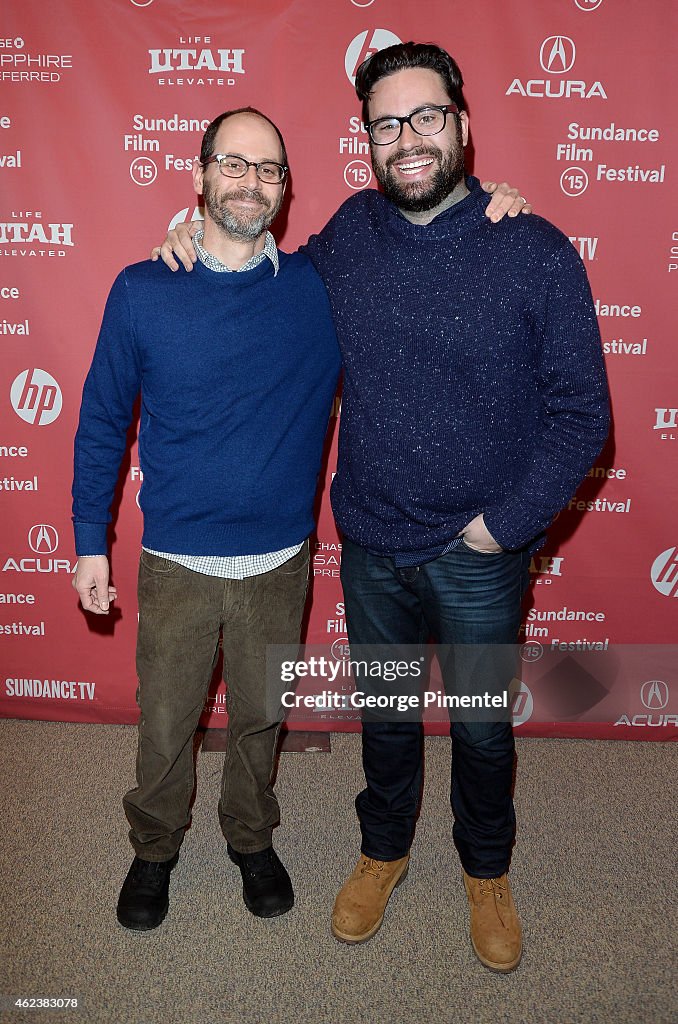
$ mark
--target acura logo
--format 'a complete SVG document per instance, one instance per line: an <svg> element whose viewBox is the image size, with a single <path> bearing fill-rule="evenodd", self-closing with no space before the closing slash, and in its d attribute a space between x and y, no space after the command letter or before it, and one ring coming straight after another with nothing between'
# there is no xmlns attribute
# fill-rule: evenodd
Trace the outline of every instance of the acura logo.
<svg viewBox="0 0 678 1024"><path fill-rule="evenodd" d="M540 54L540 63L543 70L552 74L563 74L571 70L575 62L576 48L572 39L565 36L557 35L546 38L541 45Z"/></svg>
<svg viewBox="0 0 678 1024"><path fill-rule="evenodd" d="M661 680L648 680L642 686L640 692L641 699L643 706L649 710L663 710L668 705L669 699L669 689L667 684Z"/></svg>
<svg viewBox="0 0 678 1024"><path fill-rule="evenodd" d="M53 526L45 524L36 524L30 530L28 536L29 545L32 551L37 554L51 554L55 552L58 546L59 540L57 531Z"/></svg>

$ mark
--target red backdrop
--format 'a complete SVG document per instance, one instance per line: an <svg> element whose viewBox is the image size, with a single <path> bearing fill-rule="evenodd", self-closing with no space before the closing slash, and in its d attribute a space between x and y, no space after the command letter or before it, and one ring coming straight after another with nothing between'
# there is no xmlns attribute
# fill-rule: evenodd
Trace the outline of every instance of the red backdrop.
<svg viewBox="0 0 678 1024"><path fill-rule="evenodd" d="M251 104L264 110L284 129L292 170L292 201L278 241L290 250L319 228L352 190L374 185L351 77L370 50L411 38L437 41L453 52L464 72L471 119L471 168L482 178L508 179L568 235L586 263L598 309L613 397L614 435L570 507L562 512L533 568L534 587L526 614L522 689L516 696L516 721L522 733L663 738L678 735L678 682L673 642L678 592L678 474L678 390L669 289L678 276L675 110L671 87L676 65L678 10L673 0L576 0L477 0L473 3L393 0L258 0L245 6L232 0L100 0L95 4L9 0L0 22L0 330L3 346L0 400L0 496L4 524L0 538L0 714L17 717L114 722L135 721L135 576L140 533L138 457L133 444L121 478L112 565L120 596L118 614L110 620L85 622L69 584L74 558L70 521L71 452L81 392L109 286L121 266L144 258L172 222L194 212L195 202L189 170L207 122L225 109ZM616 688L594 708L562 714L552 688L539 684L539 653L579 641L619 647ZM313 644L346 637L338 575L340 551L324 486L320 510L307 638ZM219 692L208 704L206 721L223 723ZM336 462L331 448L327 480Z"/></svg>

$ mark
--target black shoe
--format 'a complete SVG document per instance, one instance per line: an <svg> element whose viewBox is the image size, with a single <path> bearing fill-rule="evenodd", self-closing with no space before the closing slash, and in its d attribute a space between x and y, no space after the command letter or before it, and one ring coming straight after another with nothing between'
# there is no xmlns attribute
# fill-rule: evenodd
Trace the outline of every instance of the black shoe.
<svg viewBox="0 0 678 1024"><path fill-rule="evenodd" d="M291 909L294 903L294 893L289 875L272 847L260 852L247 854L236 852L228 842L227 849L229 858L240 868L243 884L243 898L248 911L259 917L268 918L282 915Z"/></svg>
<svg viewBox="0 0 678 1024"><path fill-rule="evenodd" d="M135 856L122 887L117 906L117 920L126 928L142 931L154 929L162 923L168 911L170 874L178 859L178 852L170 861L152 862Z"/></svg>

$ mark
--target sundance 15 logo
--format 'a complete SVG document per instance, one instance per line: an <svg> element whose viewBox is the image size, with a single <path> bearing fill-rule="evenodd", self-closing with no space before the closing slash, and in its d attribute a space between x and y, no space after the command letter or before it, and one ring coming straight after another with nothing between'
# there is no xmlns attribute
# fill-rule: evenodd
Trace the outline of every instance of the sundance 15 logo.
<svg viewBox="0 0 678 1024"><path fill-rule="evenodd" d="M51 424L58 418L62 408L62 393L58 383L47 371L37 368L24 370L17 376L11 386L10 397L13 409L20 418L30 424L40 426Z"/></svg>
<svg viewBox="0 0 678 1024"><path fill-rule="evenodd" d="M385 29L378 28L373 30L366 30L355 37L348 46L345 58L345 70L351 84L355 86L355 78L357 70L361 64L375 53L387 47L401 43L400 38L390 31Z"/></svg>
<svg viewBox="0 0 678 1024"><path fill-rule="evenodd" d="M545 38L541 44L539 52L539 63L543 72L552 77L544 79L533 79L525 80L519 77L514 78L506 91L506 95L519 95L532 98L569 98L588 99L595 98L608 99L606 92L600 80L590 83L583 80L564 77L573 69L577 54L575 42L570 37L563 35L552 35Z"/></svg>
<svg viewBox="0 0 678 1024"><path fill-rule="evenodd" d="M651 571L651 578L655 589L665 596L678 598L678 547L673 547L664 551L654 560Z"/></svg>

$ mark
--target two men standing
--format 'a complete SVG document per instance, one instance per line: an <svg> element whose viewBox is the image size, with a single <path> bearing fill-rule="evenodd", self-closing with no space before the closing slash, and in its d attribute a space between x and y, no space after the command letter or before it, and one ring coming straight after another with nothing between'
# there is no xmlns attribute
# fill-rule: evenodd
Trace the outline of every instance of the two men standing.
<svg viewBox="0 0 678 1024"><path fill-rule="evenodd" d="M477 180L463 176L468 123L459 68L447 53L435 46L407 43L378 52L359 69L356 84L381 193L369 189L350 198L303 250L325 282L345 368L337 473L332 488L333 509L343 536L342 578L350 644L419 644L429 633L444 644L510 644L516 639L529 555L594 460L607 434L607 389L595 313L583 267L565 236L538 217L491 223L485 213L488 201ZM234 407L239 419L213 425L209 487L195 492L187 510L176 503L177 475L161 461L178 445L171 432L191 409L174 409L162 424L144 397L141 425L143 472L173 475L141 498L145 519L144 547L161 552L155 573L179 574L176 553L238 555L295 544L303 538L301 507L289 515L269 477L269 461L256 458L265 411L251 397L260 384L249 365L239 372L235 360L226 366L225 409ZM521 959L521 929L506 876L516 823L510 791L515 747L509 722L453 722L452 800L454 833L470 907L472 945L485 966L510 971ZM419 723L363 722L365 789L355 801L362 831L361 856L337 898L332 919L333 934L345 942L365 942L380 928L388 898L407 871L421 784L422 733ZM306 430L319 432L336 370L331 330L316 322L324 341L286 354L299 360L294 378L301 408L304 379L316 418L302 417ZM262 162L285 162L246 136L200 157L223 155L226 173L248 166L241 194L255 203ZM244 309L211 290L198 297L230 328L233 317L254 346L266 337L253 319L274 291L253 292ZM264 477L258 488L247 474L228 529L211 501L214 488L233 501L231 472L248 460L250 446ZM248 851L261 851L275 817L269 816L249 844L222 802L222 825L245 873ZM77 491L97 484L98 518L106 498L95 463L79 463L76 453L76 535L84 510ZM111 388L119 392L110 354L85 393L81 432L94 394L105 405ZM193 348L180 346L175 324L144 324L158 350L180 348L186 373ZM153 279L164 304L196 302L185 290L194 273L167 285L162 270ZM307 476L296 463L295 433L277 458L304 478L298 502L309 501L310 478L318 470L319 448ZM122 405L145 378L147 350L130 352L132 372ZM208 201L213 162L196 171L196 188L207 186L204 248L214 213ZM300 296L277 287L278 323L298 308ZM168 864L181 830L151 839ZM131 268L140 306L151 301L143 288L153 269ZM140 764L144 754L144 657L139 662L141 707ZM181 526L164 532L152 527L156 510L168 524L177 516ZM189 431L196 456L204 440L204 423ZM79 567L76 582L85 602L91 581ZM297 270L310 287L311 271L304 257L279 257L302 261ZM243 530L248 510L268 526ZM111 300L119 318L131 315L114 293ZM131 337L144 339L135 320L126 320ZM134 848L145 850L131 817ZM506 678L487 680L489 689L505 688ZM209 362L211 382L220 381L218 365ZM238 202L221 186L226 208ZM250 359L253 352L234 349L238 359ZM195 270L204 277L201 248ZM172 701L180 687L174 670ZM165 790L161 772L155 795ZM155 506L161 490L167 507Z"/></svg>

